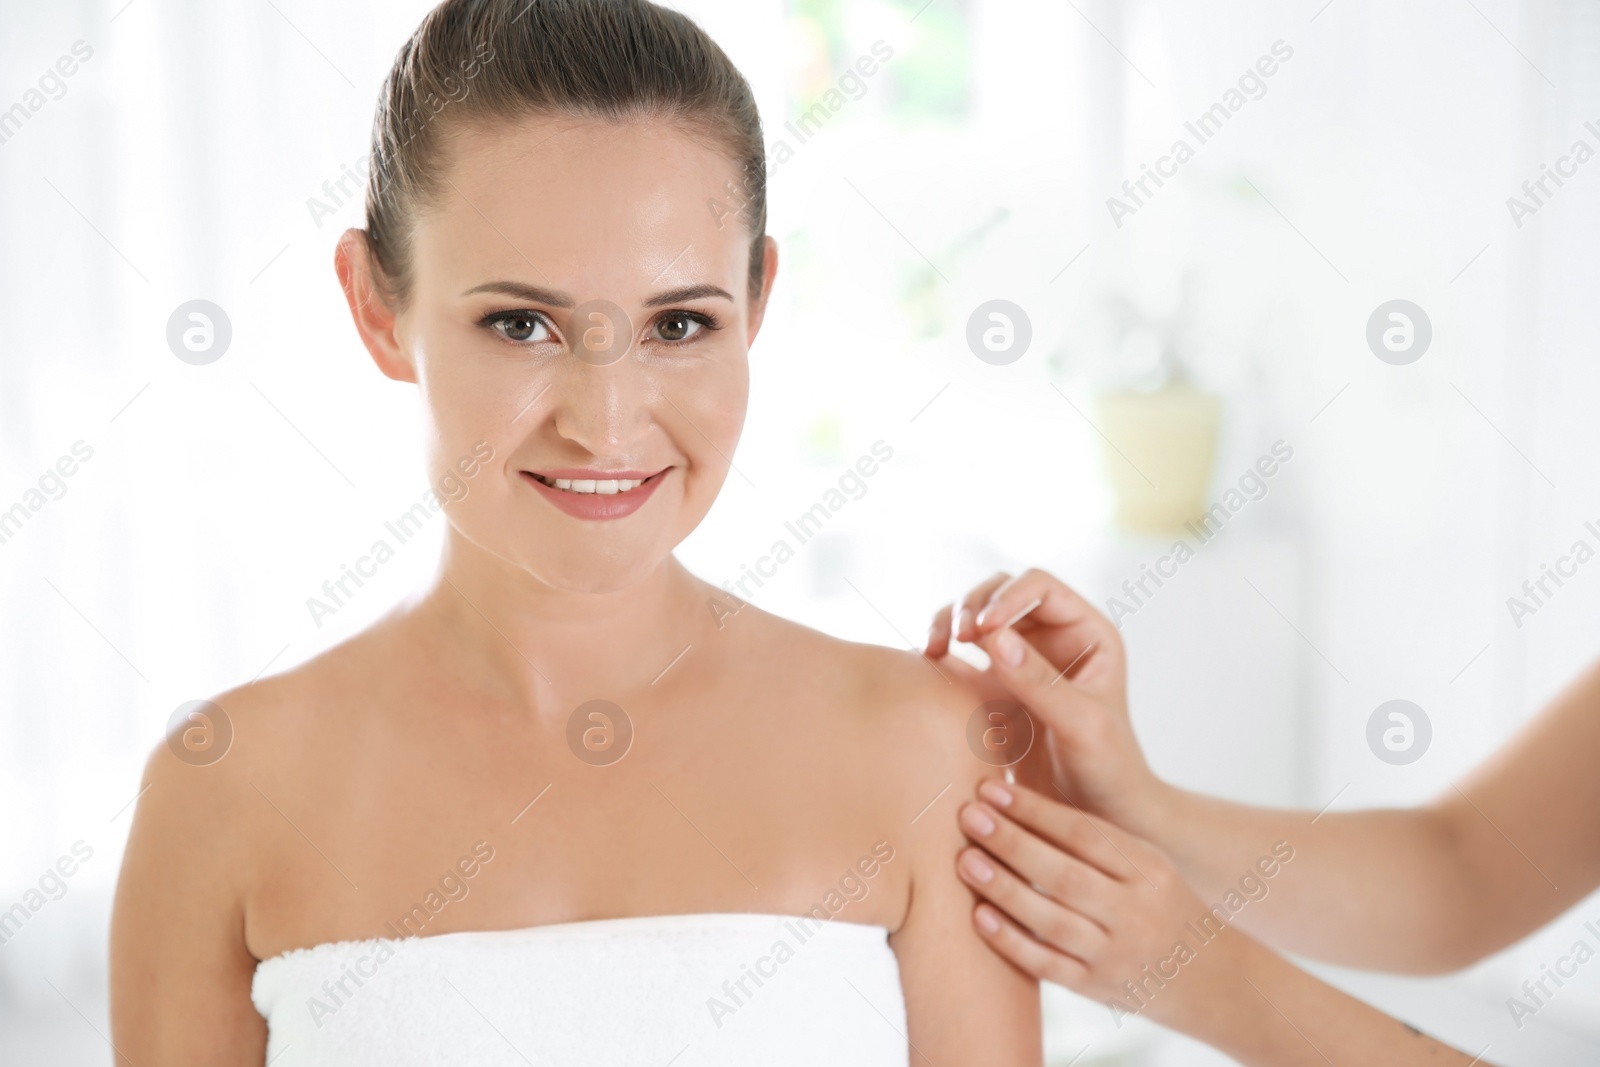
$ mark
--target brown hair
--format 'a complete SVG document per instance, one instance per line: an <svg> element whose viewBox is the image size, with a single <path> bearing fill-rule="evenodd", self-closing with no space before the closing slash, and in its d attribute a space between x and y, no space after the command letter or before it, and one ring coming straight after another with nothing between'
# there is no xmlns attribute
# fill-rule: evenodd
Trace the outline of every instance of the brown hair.
<svg viewBox="0 0 1600 1067"><path fill-rule="evenodd" d="M446 0L431 11L400 50L381 91L374 123L366 195L366 241L378 268L377 280L391 306L402 307L410 297L412 230L416 216L438 197L443 181L448 124L516 119L536 114L564 114L617 121L657 115L682 124L691 135L725 150L739 166L742 188L728 191L732 207L713 199L707 203L720 222L724 214L742 217L752 234L748 282L752 300L761 295L766 217L766 160L759 115L749 85L721 48L690 18L645 0Z"/></svg>

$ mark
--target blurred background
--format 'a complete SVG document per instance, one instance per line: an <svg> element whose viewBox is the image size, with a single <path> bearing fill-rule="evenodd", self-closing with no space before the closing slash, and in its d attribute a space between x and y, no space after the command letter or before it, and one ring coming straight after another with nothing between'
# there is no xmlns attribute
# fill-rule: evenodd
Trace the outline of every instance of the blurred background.
<svg viewBox="0 0 1600 1067"><path fill-rule="evenodd" d="M1420 802L1461 777L1595 654L1600 564L1582 567L1529 614L1507 604L1579 540L1600 547L1600 366L1594 343L1600 259L1600 3L1595 0L1250 0L698 0L686 4L753 82L766 121L780 278L753 360L752 406L727 490L680 556L709 581L738 580L877 441L894 454L819 534L750 593L758 604L846 638L918 645L934 608L997 569L1048 566L1117 617L1131 653L1134 724L1158 772L1185 787L1312 810ZM76 845L93 855L0 949L0 1064L108 1062L104 955L110 898L143 762L178 706L307 658L362 627L431 573L440 528L412 541L335 616L314 620L306 604L425 490L414 392L379 375L357 340L331 267L337 235L362 221L359 187L378 85L426 0L0 1L0 893L3 911ZM1594 897L1524 942L1461 974L1418 980L1316 970L1440 1038L1508 1065L1600 1062L1600 966L1583 970L1519 1028L1505 1002L1600 917ZM1226 1064L1227 1058L1054 988L1045 992L1052 1064ZM213 304L210 356L170 343L169 321L195 299ZM1369 719L1389 700L1409 701L1410 745L1369 742Z"/></svg>

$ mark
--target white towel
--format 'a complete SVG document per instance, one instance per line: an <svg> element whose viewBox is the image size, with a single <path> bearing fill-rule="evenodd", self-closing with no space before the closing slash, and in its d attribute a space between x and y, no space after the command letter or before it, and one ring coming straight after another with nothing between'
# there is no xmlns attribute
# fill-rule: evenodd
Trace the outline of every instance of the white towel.
<svg viewBox="0 0 1600 1067"><path fill-rule="evenodd" d="M432 1067L443 1064L623 1067L711 1067L717 1065L904 1067L909 1062L898 964L882 926L776 915L712 913L599 920L502 931L449 933L419 938L326 943L260 961L253 978L252 1000L270 1028L266 1061L274 1067Z"/></svg>

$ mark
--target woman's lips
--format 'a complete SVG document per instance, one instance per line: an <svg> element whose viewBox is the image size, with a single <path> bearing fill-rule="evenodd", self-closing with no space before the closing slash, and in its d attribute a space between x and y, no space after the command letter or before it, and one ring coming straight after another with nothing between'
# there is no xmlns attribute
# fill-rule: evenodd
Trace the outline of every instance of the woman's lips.
<svg viewBox="0 0 1600 1067"><path fill-rule="evenodd" d="M645 503L673 468L669 467L656 472L626 470L617 471L565 468L536 472L521 470L524 480L547 500L565 513L584 520L605 520L618 519L631 514ZM638 483L629 488L622 488L628 483ZM568 488L557 487L564 483Z"/></svg>

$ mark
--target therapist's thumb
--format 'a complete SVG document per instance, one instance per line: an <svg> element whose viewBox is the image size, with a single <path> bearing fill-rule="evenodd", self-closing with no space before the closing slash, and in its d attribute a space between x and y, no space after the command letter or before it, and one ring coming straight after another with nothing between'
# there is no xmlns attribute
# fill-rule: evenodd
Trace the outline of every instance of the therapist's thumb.
<svg viewBox="0 0 1600 1067"><path fill-rule="evenodd" d="M991 658L991 670L1010 693L1043 721L1043 725L1062 731L1069 727L1073 706L1091 700L1028 641L1010 627L1003 627L981 638L978 643Z"/></svg>
<svg viewBox="0 0 1600 1067"><path fill-rule="evenodd" d="M1005 627L977 642L991 658L989 676L1027 710L1036 727L1049 732L1047 742L1058 790L1076 804L1136 832L1152 814L1151 799L1158 795L1159 780L1150 772L1125 712L1073 681L1021 635Z"/></svg>

